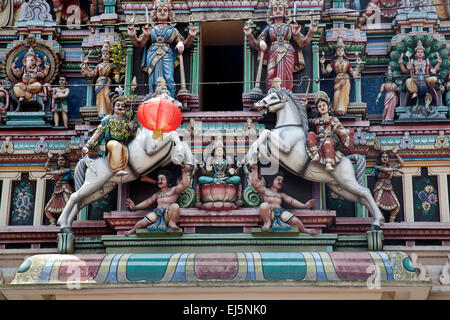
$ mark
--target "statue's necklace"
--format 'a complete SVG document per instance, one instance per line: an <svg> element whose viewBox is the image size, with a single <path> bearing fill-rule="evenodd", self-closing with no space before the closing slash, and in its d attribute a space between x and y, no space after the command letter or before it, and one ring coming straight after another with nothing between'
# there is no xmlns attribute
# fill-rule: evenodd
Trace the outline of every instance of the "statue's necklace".
<svg viewBox="0 0 450 320"><path fill-rule="evenodd" d="M215 159L215 161L214 161L218 170L221 171L223 170L224 166L224 162L223 158L222 160Z"/></svg>
<svg viewBox="0 0 450 320"><path fill-rule="evenodd" d="M169 192L172 190L170 189L167 190L163 192L159 195L159 198L163 198L169 195Z"/></svg>

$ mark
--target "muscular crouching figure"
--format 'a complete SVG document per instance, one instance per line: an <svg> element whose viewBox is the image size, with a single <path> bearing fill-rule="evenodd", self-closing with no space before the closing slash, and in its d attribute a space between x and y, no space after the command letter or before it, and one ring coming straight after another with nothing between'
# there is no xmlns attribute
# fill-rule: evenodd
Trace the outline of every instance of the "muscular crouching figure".
<svg viewBox="0 0 450 320"><path fill-rule="evenodd" d="M142 210L152 205L156 201L158 207L144 217L144 218L137 222L133 228L125 233L126 236L136 232L136 229L148 227L149 230L160 231L166 231L168 226L169 230L174 230L178 229L177 223L179 219L180 211L180 207L176 202L178 197L189 185L188 172L191 168L187 165L182 168L182 178L181 183L175 186L171 186L171 173L165 170L161 170L158 175L158 179L157 183L160 190L149 198L136 205L134 203L129 197L126 201L126 203L130 210Z"/></svg>
<svg viewBox="0 0 450 320"><path fill-rule="evenodd" d="M260 205L259 212L264 224L261 229L264 231L273 230L285 230L289 228L289 225L297 227L301 233L315 234L314 230L305 228L302 222L293 214L281 207L283 202L288 203L294 207L303 209L312 207L316 204L314 199L309 200L304 204L289 196L281 192L279 192L283 185L284 176L280 173L277 174L268 188L263 187L258 178L258 166L254 164L250 167L252 168L251 177L251 183L265 201Z"/></svg>

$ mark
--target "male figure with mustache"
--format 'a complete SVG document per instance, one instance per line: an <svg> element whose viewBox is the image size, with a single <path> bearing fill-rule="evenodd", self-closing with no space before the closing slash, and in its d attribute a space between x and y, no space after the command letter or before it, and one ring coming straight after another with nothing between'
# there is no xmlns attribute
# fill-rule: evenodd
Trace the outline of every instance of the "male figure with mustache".
<svg viewBox="0 0 450 320"><path fill-rule="evenodd" d="M141 210L150 206L155 202L157 202L157 208L148 214L142 219L136 223L134 227L125 233L126 236L136 232L136 229L148 227L149 230L158 231L166 231L168 226L169 230L177 230L178 228L177 223L179 219L180 211L180 207L176 202L179 196L189 185L188 171L191 170L189 166L185 165L182 170L182 176L181 183L175 186L172 186L172 174L166 170L161 170L158 175L158 179L157 183L160 190L149 198L136 205L134 203L129 197L126 201L126 203L130 210ZM145 181L150 182L150 180L142 180Z"/></svg>
<svg viewBox="0 0 450 320"><path fill-rule="evenodd" d="M297 227L301 233L315 234L314 230L305 228L302 222L293 214L281 207L283 202L288 203L294 207L303 209L312 207L316 204L314 199L309 200L304 204L289 196L281 192L280 191L283 185L283 175L281 172L277 173L272 182L268 184L268 188L263 187L258 178L258 166L254 163L251 167L251 184L259 193L264 200L264 202L260 205L259 212L263 220L264 224L261 228L263 231L267 231L271 228L274 230L284 230L289 229L289 225Z"/></svg>

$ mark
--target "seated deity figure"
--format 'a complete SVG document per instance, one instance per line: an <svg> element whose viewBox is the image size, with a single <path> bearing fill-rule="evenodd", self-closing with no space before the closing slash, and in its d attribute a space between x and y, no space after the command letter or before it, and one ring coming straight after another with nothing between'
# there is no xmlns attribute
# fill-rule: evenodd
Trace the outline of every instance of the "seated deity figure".
<svg viewBox="0 0 450 320"><path fill-rule="evenodd" d="M250 24L247 24L244 28L244 33L248 40L251 47L259 52L264 52L264 60L267 64L266 89L269 90L272 86L273 80L278 77L282 80L281 86L291 91L293 88L293 73L303 70L305 63L302 51L301 49L309 45L317 28L317 24L311 22L308 33L305 38L300 32L301 26L296 23L290 24L289 0L272 0L269 2L268 17L268 24L257 38L254 38Z"/></svg>
<svg viewBox="0 0 450 320"><path fill-rule="evenodd" d="M307 146L306 150L308 155L312 160L314 162L319 162L325 165L325 169L329 172L334 172L335 170L334 165L339 163L343 153L336 149L338 143L342 143L347 148L350 144L350 132L340 123L339 119L330 115L330 101L328 96L325 92L321 91L315 94L315 104L321 116L309 121L315 128L317 133L309 132L307 138Z"/></svg>
<svg viewBox="0 0 450 320"><path fill-rule="evenodd" d="M423 46L421 41L419 40L415 49L414 59L412 59L407 63L406 68L403 64L403 54L398 60L401 72L412 76L406 80L406 88L411 95L411 99L417 98L418 94L425 96L428 91L432 92L432 96L436 97L434 88L439 79L433 75L437 73L442 62L442 61L437 52L437 64L433 67L425 56L425 49Z"/></svg>
<svg viewBox="0 0 450 320"><path fill-rule="evenodd" d="M356 78L358 77L359 69L361 61L358 57L355 70L354 71L349 61L346 57L345 50L345 45L342 38L339 38L336 44L335 51L335 57L325 68L325 57L323 56L319 59L322 74L326 76L330 74L333 70L335 73L333 103L334 110L332 111L337 115L345 115L349 106L351 83L349 74Z"/></svg>
<svg viewBox="0 0 450 320"><path fill-rule="evenodd" d="M91 147L95 145L99 145L98 152L100 156L107 157L110 170L118 176L129 174L124 169L127 167L129 156L127 145L132 139L134 136L133 132L136 127L131 115L132 110L126 110L124 103L125 97L118 95L112 99L113 113L104 117L91 138L82 149L83 154L86 155Z"/></svg>
<svg viewBox="0 0 450 320"><path fill-rule="evenodd" d="M183 54L185 48L190 46L198 31L197 27L190 27L188 37L185 41L174 25L175 15L173 8L172 0L154 0L153 9L150 13L151 27L148 24L142 27L142 32L141 36L137 37L134 25L128 26L128 33L135 47L144 47L141 69L148 74L148 80L149 94L153 95L153 86L157 86L159 77L164 78L171 96L176 98L176 90L174 76L174 70L176 63L178 54Z"/></svg>
<svg viewBox="0 0 450 320"><path fill-rule="evenodd" d="M213 183L216 184L228 184L239 185L241 181L238 175L239 168L237 169L232 168L231 166L233 162L231 157L225 155L223 142L221 138L219 138L215 141L213 149L212 154L207 160L206 163L202 163L201 170L203 175L199 177L198 182L200 185Z"/></svg>
<svg viewBox="0 0 450 320"><path fill-rule="evenodd" d="M33 48L30 48L23 58L22 62L23 66L19 68L15 66L18 61L18 57L15 58L11 66L12 71L15 77L21 80L13 86L13 90L14 94L18 100L20 105L21 102L37 101L41 100L45 102L47 101L47 90L48 84L43 84L43 80L48 74L50 70L50 65L47 60L47 56L44 56L44 69L40 68L42 62L39 56L34 50ZM44 105L42 103L42 109L44 109Z"/></svg>
<svg viewBox="0 0 450 320"><path fill-rule="evenodd" d="M256 189L263 199L264 201L259 208L259 213L263 220L262 230L267 231L271 229L276 231L280 231L290 229L289 225L297 227L301 233L315 234L314 230L305 228L302 222L293 214L281 207L283 202L289 204L294 207L303 209L307 208L311 208L316 204L314 199L309 200L304 204L280 191L283 185L284 175L280 172L279 172L267 182L267 187L264 187L261 183L258 177L258 166L254 163L251 167L251 185Z"/></svg>
<svg viewBox="0 0 450 320"><path fill-rule="evenodd" d="M180 214L180 207L176 202L179 196L189 185L189 180L188 173L190 169L189 165L184 165L182 171L182 175L181 182L177 185L173 186L173 176L171 172L166 170L161 170L158 175L157 185L160 190L150 197L137 205L129 198L125 201L130 210L141 210L147 208L156 202L158 207L152 211L143 218L137 222L133 228L126 232L125 235L129 235L136 232L137 229L148 227L148 231L166 231L167 227L171 230L177 230L178 228L177 224Z"/></svg>
<svg viewBox="0 0 450 320"><path fill-rule="evenodd" d="M225 155L223 142L221 138L217 138L214 143L212 152L205 162L200 165L202 175L198 179L196 189L196 194L197 200L196 207L208 210L234 210L242 205L241 195L242 189L241 180L238 174L242 166L239 162L236 169L232 167L233 161L231 157Z"/></svg>

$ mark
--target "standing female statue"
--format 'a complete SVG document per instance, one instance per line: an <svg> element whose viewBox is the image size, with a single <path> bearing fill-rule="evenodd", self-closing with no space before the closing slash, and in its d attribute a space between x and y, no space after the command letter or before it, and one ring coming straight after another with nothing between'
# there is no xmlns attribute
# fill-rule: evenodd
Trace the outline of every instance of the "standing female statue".
<svg viewBox="0 0 450 320"><path fill-rule="evenodd" d="M99 118L102 118L111 113L110 90L111 78L114 73L114 64L110 60L109 42L106 39L101 51L102 55L102 62L97 65L95 69L91 69L88 65L85 59L81 65L81 74L89 78L93 78L97 77L95 85L96 101L97 110Z"/></svg>
<svg viewBox="0 0 450 320"><path fill-rule="evenodd" d="M359 68L361 61L358 57L356 67L354 71L345 54L345 46L342 38L339 38L336 44L335 59L330 62L325 69L325 57L323 56L319 59L322 74L326 76L330 74L334 70L335 74L333 104L333 112L337 115L346 115L349 103L349 98L351 86L349 74L356 78L358 77Z"/></svg>
<svg viewBox="0 0 450 320"><path fill-rule="evenodd" d="M182 54L185 48L190 46L198 31L197 27L190 27L188 37L185 41L179 32L175 27L173 22L176 14L172 11L172 0L154 0L153 9L150 14L151 18L152 26L146 25L142 27L142 34L137 37L134 25L128 27L128 33L135 47L144 47L144 52L141 67L148 75L149 94L153 94L153 86L158 84L157 78L162 77L166 82L172 98L176 97L176 89L174 79L174 70L177 59L177 53ZM148 41L150 45L146 47Z"/></svg>
<svg viewBox="0 0 450 320"><path fill-rule="evenodd" d="M376 104L378 104L380 99L383 92L385 92L384 106L384 110L382 116L382 121L393 121L395 114L395 109L398 103L398 88L397 84L393 81L393 77L392 72L390 67L388 67L388 71L385 83L381 86L380 91L378 95L376 100Z"/></svg>
<svg viewBox="0 0 450 320"><path fill-rule="evenodd" d="M403 166L404 162L398 153L398 147L395 147L392 151L398 160L398 164L390 165L389 160L389 153L386 151L381 152L378 157L376 166L374 167L378 180L375 185L374 190L374 198L379 208L383 210L388 211L390 215L389 222L394 222L400 210L400 204L393 189L392 183L391 181L394 173L403 173L398 169Z"/></svg>
<svg viewBox="0 0 450 320"><path fill-rule="evenodd" d="M64 154L59 154L57 157L57 169L50 169L50 161L53 156L49 151L45 167L47 171L47 175L50 175L54 181L56 181L52 195L49 201L45 207L44 211L46 215L49 220L51 225L56 225L56 221L61 214L73 191L73 190L70 184L71 176L71 170L69 164L68 157Z"/></svg>
<svg viewBox="0 0 450 320"><path fill-rule="evenodd" d="M305 47L311 43L313 35L317 29L317 24L310 23L308 35L305 38L300 32L301 26L296 23L290 24L289 12L288 7L289 3L288 0L271 0L269 5L268 16L268 24L259 36L255 39L252 34L252 30L249 23L244 28L244 32L248 40L251 47L258 51L264 52L264 59L267 63L266 87L268 91L272 86L273 79L279 77L282 81L281 86L291 91L293 87L293 73L303 70L304 66L304 60L301 48Z"/></svg>

